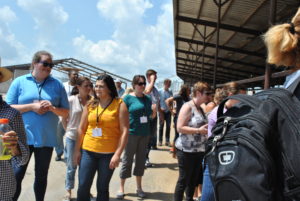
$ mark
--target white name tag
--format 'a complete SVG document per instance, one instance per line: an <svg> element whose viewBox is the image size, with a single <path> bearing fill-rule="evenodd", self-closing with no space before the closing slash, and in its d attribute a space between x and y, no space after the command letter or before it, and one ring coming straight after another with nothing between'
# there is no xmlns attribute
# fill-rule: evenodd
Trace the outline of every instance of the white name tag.
<svg viewBox="0 0 300 201"><path fill-rule="evenodd" d="M100 128L94 128L92 132L92 136L94 137L98 137L102 136L102 129Z"/></svg>
<svg viewBox="0 0 300 201"><path fill-rule="evenodd" d="M33 103L39 103L41 101L37 100L33 100Z"/></svg>
<svg viewBox="0 0 300 201"><path fill-rule="evenodd" d="M144 116L140 117L140 123L147 123L148 121L147 116Z"/></svg>

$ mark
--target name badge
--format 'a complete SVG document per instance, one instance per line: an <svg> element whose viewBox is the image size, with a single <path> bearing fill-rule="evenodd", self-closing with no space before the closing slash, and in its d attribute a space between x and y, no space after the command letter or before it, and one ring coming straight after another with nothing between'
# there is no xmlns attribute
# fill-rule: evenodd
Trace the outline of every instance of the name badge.
<svg viewBox="0 0 300 201"><path fill-rule="evenodd" d="M39 103L41 101L37 100L33 100L33 103Z"/></svg>
<svg viewBox="0 0 300 201"><path fill-rule="evenodd" d="M92 131L92 136L94 137L98 137L102 136L102 129L100 128L94 128Z"/></svg>
<svg viewBox="0 0 300 201"><path fill-rule="evenodd" d="M140 117L140 123L147 123L148 121L147 116L144 116Z"/></svg>

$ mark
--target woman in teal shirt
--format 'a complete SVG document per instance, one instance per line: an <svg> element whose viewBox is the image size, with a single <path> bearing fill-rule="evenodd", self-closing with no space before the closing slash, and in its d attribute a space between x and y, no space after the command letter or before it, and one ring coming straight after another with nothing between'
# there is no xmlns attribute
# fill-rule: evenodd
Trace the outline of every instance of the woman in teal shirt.
<svg viewBox="0 0 300 201"><path fill-rule="evenodd" d="M129 111L129 115L130 125L128 142L122 159L122 165L121 169L120 174L121 181L120 190L117 194L117 198L122 199L124 198L124 190L125 180L131 176L132 165L134 156L135 156L135 165L133 173L136 176L137 188L136 192L138 197L144 198L145 194L143 190L141 185L145 167L147 145L149 140L150 132L150 120L152 113L151 105L152 105L150 97L143 94L146 84L146 78L142 75L135 75L133 79L132 84L134 91L126 96L123 99Z"/></svg>

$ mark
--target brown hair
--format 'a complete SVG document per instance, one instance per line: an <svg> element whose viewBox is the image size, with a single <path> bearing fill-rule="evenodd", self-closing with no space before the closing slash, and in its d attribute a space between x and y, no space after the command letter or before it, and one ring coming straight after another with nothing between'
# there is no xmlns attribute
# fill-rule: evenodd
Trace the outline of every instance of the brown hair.
<svg viewBox="0 0 300 201"><path fill-rule="evenodd" d="M299 52L298 47L298 43L300 31L300 7L297 12L293 18L292 17L291 23L286 23L273 26L263 35L263 38L268 51L268 55L267 62L279 66L283 65L284 66L292 66L300 68L300 60L296 58Z"/></svg>
<svg viewBox="0 0 300 201"><path fill-rule="evenodd" d="M198 92L203 93L205 91L211 91L211 88L209 84L205 82L198 82L194 84L193 89L193 94L194 98L196 95L197 90Z"/></svg>
<svg viewBox="0 0 300 201"><path fill-rule="evenodd" d="M218 88L215 90L214 101L216 105L219 105L228 95L224 89L222 88Z"/></svg>
<svg viewBox="0 0 300 201"><path fill-rule="evenodd" d="M42 55L45 55L50 57L52 61L53 59L52 53L51 55L49 52L42 50L43 51L39 51L35 53L32 59L31 68L31 69L35 68L33 66L33 64L39 63L37 62L40 62Z"/></svg>
<svg viewBox="0 0 300 201"><path fill-rule="evenodd" d="M151 69L150 69L146 71L146 77L148 77L154 74L158 74L157 73L155 70Z"/></svg>
<svg viewBox="0 0 300 201"><path fill-rule="evenodd" d="M118 98L118 95L116 87L113 79L110 75L106 74L102 74L104 75L101 75L95 80L98 81L102 80L106 85L109 90L109 93L112 99L114 99ZM94 89L94 98L88 103L88 107L93 109L97 107L98 106L100 102L100 99L96 94Z"/></svg>
<svg viewBox="0 0 300 201"><path fill-rule="evenodd" d="M173 82L169 79L165 79L164 81L164 85L165 84Z"/></svg>
<svg viewBox="0 0 300 201"><path fill-rule="evenodd" d="M186 102L190 99L189 98L190 93L189 95L190 89L190 87L188 85L185 84L181 85L181 87L179 93L181 97L182 97L185 102Z"/></svg>
<svg viewBox="0 0 300 201"><path fill-rule="evenodd" d="M231 95L235 95L239 93L240 89L240 85L238 83L234 82L228 82L230 83L226 83L223 87L223 89L226 95L227 95L228 97L231 92Z"/></svg>
<svg viewBox="0 0 300 201"><path fill-rule="evenodd" d="M81 76L76 79L76 84L74 88L72 89L71 94L72 95L80 94L79 93L79 91L77 86L81 86L85 81L87 81L91 82L89 78Z"/></svg>
<svg viewBox="0 0 300 201"><path fill-rule="evenodd" d="M139 83L139 79L141 78L145 81L143 82L146 82L146 79L144 75L135 75L133 78L132 83L132 87L134 90L134 86Z"/></svg>

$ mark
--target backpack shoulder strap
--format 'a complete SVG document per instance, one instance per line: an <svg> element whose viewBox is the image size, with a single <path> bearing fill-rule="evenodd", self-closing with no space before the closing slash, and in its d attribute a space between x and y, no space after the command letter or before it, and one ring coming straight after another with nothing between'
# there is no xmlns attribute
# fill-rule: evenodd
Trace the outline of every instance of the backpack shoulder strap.
<svg viewBox="0 0 300 201"><path fill-rule="evenodd" d="M297 79L296 77L296 81L295 79L294 82L286 89L292 93L294 93L300 82L300 75Z"/></svg>
<svg viewBox="0 0 300 201"><path fill-rule="evenodd" d="M226 98L220 103L217 113L217 117L219 117L223 115L224 111L225 104L228 100L232 99L237 100L248 105L252 108L256 108L261 102L262 101L257 98L249 95L245 95L239 94L237 95L230 96Z"/></svg>

